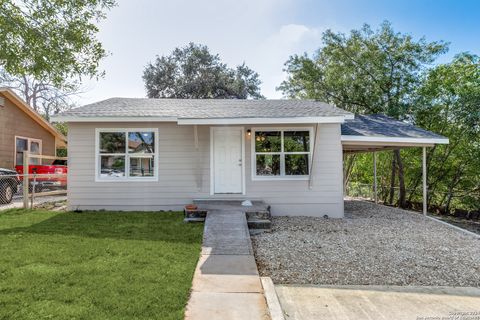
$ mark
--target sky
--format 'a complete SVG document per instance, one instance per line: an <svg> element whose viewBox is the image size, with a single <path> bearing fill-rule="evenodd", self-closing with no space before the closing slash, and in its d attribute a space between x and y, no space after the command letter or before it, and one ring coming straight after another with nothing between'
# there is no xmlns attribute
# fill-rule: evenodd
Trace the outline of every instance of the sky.
<svg viewBox="0 0 480 320"><path fill-rule="evenodd" d="M293 54L312 53L321 46L321 35L326 29L346 33L367 23L376 28L383 20L389 20L396 31L410 34L416 38L425 37L427 41L446 41L450 43L450 51L439 59L438 63L448 62L456 53L467 51L480 55L480 0L369 0L171 0L118 0L118 6L109 11L106 19L100 23L98 37L109 54L101 63L101 69L105 71L105 77L99 80L88 80L84 82L83 93L79 95L77 103L81 105L113 97L146 97L142 76L145 66L159 55L167 55L176 47L184 46L190 42L208 45L212 53L220 55L221 59L231 67L244 63L260 74L262 94L271 99L283 97L276 89L286 76L282 69L286 60Z"/></svg>

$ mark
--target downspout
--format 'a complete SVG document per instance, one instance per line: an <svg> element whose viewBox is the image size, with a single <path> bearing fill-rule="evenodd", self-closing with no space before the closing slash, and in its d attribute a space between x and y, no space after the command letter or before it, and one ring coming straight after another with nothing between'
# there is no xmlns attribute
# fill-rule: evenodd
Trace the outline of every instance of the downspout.
<svg viewBox="0 0 480 320"><path fill-rule="evenodd" d="M313 185L313 165L315 161L315 154L317 143L317 137L318 127L318 123L316 123L314 135L314 143L312 153L312 155L309 168L309 178L308 185L309 189L312 189Z"/></svg>

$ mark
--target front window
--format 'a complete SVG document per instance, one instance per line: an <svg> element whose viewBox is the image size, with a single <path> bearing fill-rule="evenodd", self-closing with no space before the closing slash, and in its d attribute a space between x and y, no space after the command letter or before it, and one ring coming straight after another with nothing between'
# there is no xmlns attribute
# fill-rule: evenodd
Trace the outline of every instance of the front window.
<svg viewBox="0 0 480 320"><path fill-rule="evenodd" d="M275 129L261 130L262 129L252 130L254 133L253 149L254 165L254 177L266 179L271 178L303 178L308 177L309 173L311 154L311 141L310 137L311 133L311 129L292 129L279 130Z"/></svg>
<svg viewBox="0 0 480 320"><path fill-rule="evenodd" d="M157 140L157 129L129 129L119 130L103 129L98 131L98 155L97 153L99 169L97 177L103 180L119 180L123 179L132 180L142 180L155 179L157 176L155 165L155 160L157 157L156 138Z"/></svg>

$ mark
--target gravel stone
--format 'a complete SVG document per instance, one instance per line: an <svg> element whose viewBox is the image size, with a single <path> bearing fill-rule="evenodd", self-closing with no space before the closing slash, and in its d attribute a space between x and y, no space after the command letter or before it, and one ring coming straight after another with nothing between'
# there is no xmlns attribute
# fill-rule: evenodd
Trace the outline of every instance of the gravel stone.
<svg viewBox="0 0 480 320"><path fill-rule="evenodd" d="M364 201L350 200L345 202L345 219L331 219L307 217L272 217L272 231L252 236L252 242L260 275L271 277L274 283L295 284L356 285L400 285L437 286L480 286L480 240L476 238L429 219L425 219L421 214Z"/></svg>

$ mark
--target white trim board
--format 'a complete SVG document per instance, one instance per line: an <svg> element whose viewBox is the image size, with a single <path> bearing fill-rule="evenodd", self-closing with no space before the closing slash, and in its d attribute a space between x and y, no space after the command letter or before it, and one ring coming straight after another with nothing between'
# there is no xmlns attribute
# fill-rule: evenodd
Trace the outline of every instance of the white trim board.
<svg viewBox="0 0 480 320"><path fill-rule="evenodd" d="M416 138L394 137L389 137L367 136L363 136L341 135L341 142L344 143L348 142L352 144L371 143L386 143L384 144L393 143L410 144L417 145L421 145L426 144L424 145L441 144L449 144L449 138L441 139L443 138Z"/></svg>
<svg viewBox="0 0 480 320"><path fill-rule="evenodd" d="M57 122L177 122L178 125L237 125L260 124L300 124L323 123L344 123L345 120L353 119L354 115L345 115L343 116L308 117L261 118L219 118L201 119L187 118L146 116L142 117L129 116L125 117L120 116L110 117L102 117L98 116L94 117L68 116L52 116L52 121Z"/></svg>
<svg viewBox="0 0 480 320"><path fill-rule="evenodd" d="M177 121L179 125L195 125L193 124L202 125L238 125L261 124L301 124L324 123L343 123L347 119L353 119L353 116L346 115L344 116L337 116L315 117L296 117L274 118L221 118L201 119L197 119L179 118Z"/></svg>
<svg viewBox="0 0 480 320"><path fill-rule="evenodd" d="M65 116L52 116L51 118L52 122L82 122L80 123L87 122L177 122L177 118L171 117L123 117L119 116L115 117L87 117Z"/></svg>

